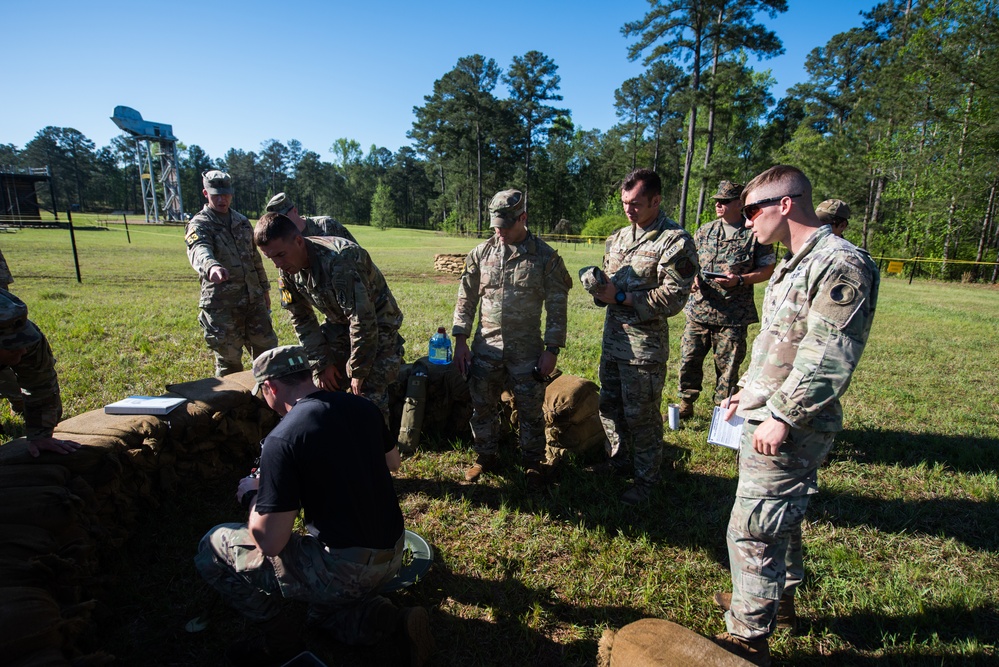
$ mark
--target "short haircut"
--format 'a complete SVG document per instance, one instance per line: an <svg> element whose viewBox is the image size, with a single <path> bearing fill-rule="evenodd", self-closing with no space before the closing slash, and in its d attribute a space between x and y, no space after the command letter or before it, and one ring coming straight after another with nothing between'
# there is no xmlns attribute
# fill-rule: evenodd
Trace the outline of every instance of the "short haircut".
<svg viewBox="0 0 999 667"><path fill-rule="evenodd" d="M274 378L269 378L270 381L278 384L286 388L296 387L307 382L314 385L313 374L311 369L307 369Z"/></svg>
<svg viewBox="0 0 999 667"><path fill-rule="evenodd" d="M742 203L747 203L747 193L754 191L754 198L801 194L800 205L811 208L812 188L810 181L801 170L796 167L788 165L775 165L755 177L745 185L741 197Z"/></svg>
<svg viewBox="0 0 999 667"><path fill-rule="evenodd" d="M642 184L639 196L645 196L650 199L654 196L661 196L662 190L662 183L658 174L654 171L644 168L640 168L634 170L627 175L623 181L620 188L622 192L634 189L636 185Z"/></svg>
<svg viewBox="0 0 999 667"><path fill-rule="evenodd" d="M268 245L272 241L279 239L287 241L301 234L293 221L282 213L269 212L260 218L254 229L253 238L255 245L259 247Z"/></svg>

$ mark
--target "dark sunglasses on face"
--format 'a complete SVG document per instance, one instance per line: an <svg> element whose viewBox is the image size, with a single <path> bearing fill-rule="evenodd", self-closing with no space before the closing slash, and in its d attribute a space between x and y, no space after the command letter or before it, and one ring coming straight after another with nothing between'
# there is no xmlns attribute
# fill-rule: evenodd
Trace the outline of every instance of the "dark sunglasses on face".
<svg viewBox="0 0 999 667"><path fill-rule="evenodd" d="M773 197L757 201L746 205L741 210L744 217L751 221L754 219L762 207L774 204L779 202L785 198L792 198L802 197L801 193L797 194L789 195L784 195L777 197Z"/></svg>

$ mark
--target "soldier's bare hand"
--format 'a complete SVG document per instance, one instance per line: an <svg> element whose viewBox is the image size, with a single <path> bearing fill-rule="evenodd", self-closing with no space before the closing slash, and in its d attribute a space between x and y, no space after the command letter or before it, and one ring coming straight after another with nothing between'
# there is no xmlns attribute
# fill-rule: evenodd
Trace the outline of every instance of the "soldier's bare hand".
<svg viewBox="0 0 999 667"><path fill-rule="evenodd" d="M557 356L546 350L540 355L537 365L540 374L546 378L550 376L555 369L557 362Z"/></svg>
<svg viewBox="0 0 999 667"><path fill-rule="evenodd" d="M215 265L210 269L208 278L211 282L216 284L228 281L229 277L229 271L220 265Z"/></svg>
<svg viewBox="0 0 999 667"><path fill-rule="evenodd" d="M453 359L457 365L459 372L466 377L471 367L472 356L470 350L464 337L456 337L455 349Z"/></svg>
<svg viewBox="0 0 999 667"><path fill-rule="evenodd" d="M354 377L356 378L351 378L351 393L358 396L362 395L363 378L358 378Z"/></svg>
<svg viewBox="0 0 999 667"><path fill-rule="evenodd" d="M786 439L790 429L788 425L770 417L759 425L754 432L753 437L753 446L755 451L760 454L767 456L776 456L781 446Z"/></svg>
<svg viewBox="0 0 999 667"><path fill-rule="evenodd" d="M739 276L729 272L725 273L726 278L715 278L714 281L724 288L729 289L737 285L738 285Z"/></svg>
<svg viewBox="0 0 999 667"><path fill-rule="evenodd" d="M616 295L619 289L611 282L607 282L602 288L600 292L595 295L596 298L605 303L610 304L616 303Z"/></svg>
<svg viewBox="0 0 999 667"><path fill-rule="evenodd" d="M741 393L741 391L723 400L720 407L726 409L725 418L726 421L730 421L735 415L739 405Z"/></svg>
<svg viewBox="0 0 999 667"><path fill-rule="evenodd" d="M28 451L32 457L38 457L41 451L47 451L62 454L66 454L74 452L81 447L81 444L74 441L57 439L50 437L38 438L28 439Z"/></svg>
<svg viewBox="0 0 999 667"><path fill-rule="evenodd" d="M335 391L339 389L342 376L341 372L337 369L335 365L331 365L324 368L318 375L317 380L320 388L329 391Z"/></svg>

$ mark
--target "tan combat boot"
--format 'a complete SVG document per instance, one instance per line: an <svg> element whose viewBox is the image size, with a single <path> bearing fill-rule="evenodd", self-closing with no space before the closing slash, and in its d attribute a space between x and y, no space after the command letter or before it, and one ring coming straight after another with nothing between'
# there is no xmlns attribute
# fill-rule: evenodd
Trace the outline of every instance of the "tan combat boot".
<svg viewBox="0 0 999 667"><path fill-rule="evenodd" d="M797 629L797 618L794 605L794 595L784 594L781 598L779 605L777 616L777 628L789 630L793 632ZM713 597L714 603L724 611L728 611L731 606L731 593L727 592L716 592Z"/></svg>
<svg viewBox="0 0 999 667"><path fill-rule="evenodd" d="M712 640L726 650L760 667L769 667L772 663L767 639L747 640L731 635L726 631L715 636Z"/></svg>
<svg viewBox="0 0 999 667"><path fill-rule="evenodd" d="M492 471L496 469L498 462L498 457L494 454L478 454L475 463L465 471L465 480L468 482L475 482L480 477L482 473Z"/></svg>
<svg viewBox="0 0 999 667"><path fill-rule="evenodd" d="M686 399L681 399L679 406L679 419L688 419L692 417L694 413L694 403Z"/></svg>

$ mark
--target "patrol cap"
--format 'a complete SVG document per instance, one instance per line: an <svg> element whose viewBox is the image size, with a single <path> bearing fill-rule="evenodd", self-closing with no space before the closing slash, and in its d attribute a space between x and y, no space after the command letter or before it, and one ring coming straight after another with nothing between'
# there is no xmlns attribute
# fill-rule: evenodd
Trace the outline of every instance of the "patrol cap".
<svg viewBox="0 0 999 667"><path fill-rule="evenodd" d="M266 212L273 212L284 215L293 208L295 208L295 204L284 192L280 192L272 197L268 202L266 208Z"/></svg>
<svg viewBox="0 0 999 667"><path fill-rule="evenodd" d="M580 281L585 290L592 295L598 294L608 282L606 275L600 267L596 266L589 266L581 268L578 274Z"/></svg>
<svg viewBox="0 0 999 667"><path fill-rule="evenodd" d="M17 297L5 290L0 289L0 349L9 350L15 350L31 346L42 339L42 335L35 325L28 320L27 316L28 310L26 304Z"/></svg>
<svg viewBox="0 0 999 667"><path fill-rule="evenodd" d="M203 188L211 195L233 195L233 190L230 175L220 170L209 170L202 173L203 181Z"/></svg>
<svg viewBox="0 0 999 667"><path fill-rule="evenodd" d="M492 228L509 228L513 226L525 209L526 203L524 196L520 191L513 189L498 192L490 201L489 208Z"/></svg>
<svg viewBox="0 0 999 667"><path fill-rule="evenodd" d="M711 197L716 200L730 200L740 198L744 187L743 184L732 182L727 180L723 180L719 182L717 193Z"/></svg>
<svg viewBox="0 0 999 667"><path fill-rule="evenodd" d="M836 217L846 220L850 219L851 212L849 206L841 200L835 199L829 199L821 203L815 210L817 216L824 222L830 222L829 218Z"/></svg>
<svg viewBox="0 0 999 667"><path fill-rule="evenodd" d="M283 377L306 370L310 370L310 366L306 351L303 347L299 346L286 345L273 348L259 355L253 362L252 370L255 383L252 391L255 396L260 390L261 386L265 380Z"/></svg>

